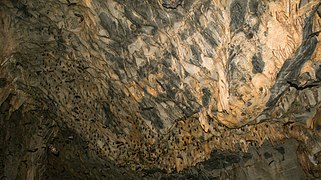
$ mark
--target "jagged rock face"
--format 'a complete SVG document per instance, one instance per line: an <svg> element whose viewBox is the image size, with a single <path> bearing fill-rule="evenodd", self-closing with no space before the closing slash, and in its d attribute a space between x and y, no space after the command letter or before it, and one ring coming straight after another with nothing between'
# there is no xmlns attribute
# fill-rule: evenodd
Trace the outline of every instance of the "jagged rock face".
<svg viewBox="0 0 321 180"><path fill-rule="evenodd" d="M89 0L30 1L6 0L0 3L0 82L1 126L5 129L1 133L0 173L4 177L33 178L56 177L139 178L143 175L147 178L163 177L172 178L201 175L205 178L233 175L237 177L290 178L290 172L299 178L321 176L320 153L321 100L320 73L321 48L319 33L321 29L321 7L318 1L297 0L293 1L224 0L165 0L161 1ZM279 144L285 140L284 150L276 148L283 156L279 159L271 152L275 144ZM254 147L263 146L260 150L267 161L254 158ZM226 167L233 167L230 174L224 174ZM269 169L266 176L259 166ZM244 172L250 161L253 167ZM247 152L251 154L249 162L245 156ZM291 167L294 171L279 171ZM206 174L193 173L200 171Z"/></svg>

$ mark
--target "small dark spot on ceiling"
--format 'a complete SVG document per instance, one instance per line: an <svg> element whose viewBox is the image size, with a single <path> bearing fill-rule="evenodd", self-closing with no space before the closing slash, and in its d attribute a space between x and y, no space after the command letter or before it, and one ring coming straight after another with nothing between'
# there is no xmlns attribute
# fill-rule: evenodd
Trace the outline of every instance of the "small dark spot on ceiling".
<svg viewBox="0 0 321 180"><path fill-rule="evenodd" d="M6 86L7 85L7 81L6 78L0 78L0 88L2 88Z"/></svg>

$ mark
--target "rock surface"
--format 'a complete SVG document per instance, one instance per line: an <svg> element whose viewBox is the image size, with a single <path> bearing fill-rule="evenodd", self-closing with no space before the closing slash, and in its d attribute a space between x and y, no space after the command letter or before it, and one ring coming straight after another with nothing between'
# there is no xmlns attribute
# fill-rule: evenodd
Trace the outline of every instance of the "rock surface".
<svg viewBox="0 0 321 180"><path fill-rule="evenodd" d="M317 178L321 176L320 130L321 124L321 47L319 34L321 30L321 6L319 0L265 0L161 0L157 1L119 0L35 0L31 1L15 0L2 0L0 4L0 125L0 177L6 179L80 178L115 179L193 178L270 179Z"/></svg>

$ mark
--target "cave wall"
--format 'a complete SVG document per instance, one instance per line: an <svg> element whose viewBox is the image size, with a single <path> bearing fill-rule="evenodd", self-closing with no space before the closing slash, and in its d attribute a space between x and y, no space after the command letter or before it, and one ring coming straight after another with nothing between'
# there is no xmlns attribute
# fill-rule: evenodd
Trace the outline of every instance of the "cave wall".
<svg viewBox="0 0 321 180"><path fill-rule="evenodd" d="M198 175L190 170L216 156L214 152L230 153L240 158L242 154L267 144L267 148L262 147L261 152L278 144L292 142L285 146L288 157L266 172L253 170L264 160L256 158L252 170L244 171L246 162L231 171L233 175L247 178L255 172L262 172L257 176L278 177L282 171L278 168L293 168L300 178L304 172L307 177L319 177L320 109L321 94L320 81L320 37L321 11L319 1L302 1L212 0L137 1L115 0L76 0L42 1L5 0L0 2L0 102L2 110L0 122L4 130L1 134L1 170L5 177L52 177L60 171L62 177L117 177L132 178L161 176L172 177L166 173L189 175ZM224 176L225 166L215 170L213 177Z"/></svg>

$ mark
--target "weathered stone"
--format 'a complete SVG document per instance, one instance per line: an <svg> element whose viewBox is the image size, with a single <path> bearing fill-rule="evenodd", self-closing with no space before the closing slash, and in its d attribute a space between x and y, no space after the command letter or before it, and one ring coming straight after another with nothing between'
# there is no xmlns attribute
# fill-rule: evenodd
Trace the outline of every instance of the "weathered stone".
<svg viewBox="0 0 321 180"><path fill-rule="evenodd" d="M231 32L235 32L237 30L241 29L244 22L245 17L247 8L247 0L241 1L235 0L231 2L230 9L230 17L231 15L230 24Z"/></svg>
<svg viewBox="0 0 321 180"><path fill-rule="evenodd" d="M319 1L287 0L272 1L246 0L163 0L159 1L91 0L64 1L44 0L25 1L17 0L5 0L0 2L0 123L0 178L19 179L51 178L64 179L186 179L190 178L209 179L245 179L258 178L267 179L320 178L320 106L321 98L319 65L321 57L320 32L320 5Z"/></svg>
<svg viewBox="0 0 321 180"><path fill-rule="evenodd" d="M252 58L252 63L253 67L252 71L254 74L258 73L262 73L264 68L265 63L262 59L261 53L257 54L255 54Z"/></svg>

